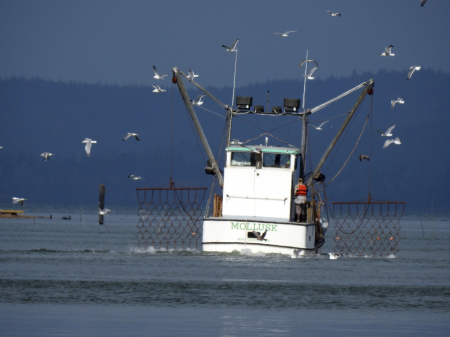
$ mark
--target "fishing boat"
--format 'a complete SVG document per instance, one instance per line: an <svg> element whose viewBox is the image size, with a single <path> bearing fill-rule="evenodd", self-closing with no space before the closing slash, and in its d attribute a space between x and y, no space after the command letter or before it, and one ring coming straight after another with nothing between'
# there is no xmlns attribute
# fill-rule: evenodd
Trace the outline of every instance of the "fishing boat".
<svg viewBox="0 0 450 337"><path fill-rule="evenodd" d="M224 168L220 168L213 154L183 82L188 77L175 66L172 81L177 84L208 157L208 165L205 169L206 173L214 175L217 179L223 195L215 195L211 212L207 211L203 219L202 232L202 250L209 252L227 252L247 250L251 252L275 253L296 256L315 254L319 253L325 241L324 234L328 226L328 221L321 216L321 202L320 195L314 192L316 183L326 179L320 171L323 164L350 121L365 95L371 94L374 82L369 80L326 102L312 109L300 108L300 99L284 99L283 107L275 107L270 111L263 106L252 106L252 97L240 96L236 97L236 106L230 106L223 103L193 80L189 78L189 82L199 89L226 111L227 130ZM308 117L319 110L339 99L359 89L363 89L356 102L320 160L312 172L307 173L305 169ZM261 141L232 140L232 119L239 114L252 114L258 116L294 116L302 121L301 145L297 147L290 145L283 147L270 145L267 137ZM304 207L303 217L299 219L296 214L294 188L301 177L311 193Z"/></svg>

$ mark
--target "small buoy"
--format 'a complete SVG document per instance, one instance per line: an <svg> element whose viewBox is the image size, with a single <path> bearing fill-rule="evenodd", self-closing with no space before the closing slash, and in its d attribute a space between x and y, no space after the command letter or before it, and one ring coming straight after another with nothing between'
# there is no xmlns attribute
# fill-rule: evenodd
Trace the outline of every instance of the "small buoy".
<svg viewBox="0 0 450 337"><path fill-rule="evenodd" d="M394 237L391 237L390 240L394 240Z"/></svg>
<svg viewBox="0 0 450 337"><path fill-rule="evenodd" d="M340 238L341 237L336 237L336 240L339 240Z"/></svg>
<svg viewBox="0 0 450 337"><path fill-rule="evenodd" d="M195 231L193 234L192 232L192 235L196 235Z"/></svg>
<svg viewBox="0 0 450 337"><path fill-rule="evenodd" d="M377 237L377 240L380 240L380 237Z"/></svg>

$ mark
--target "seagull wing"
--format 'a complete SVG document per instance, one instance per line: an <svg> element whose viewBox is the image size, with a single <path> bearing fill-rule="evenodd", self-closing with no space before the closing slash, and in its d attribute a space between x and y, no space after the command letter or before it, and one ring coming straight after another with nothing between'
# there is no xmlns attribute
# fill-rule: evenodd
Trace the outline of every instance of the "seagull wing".
<svg viewBox="0 0 450 337"><path fill-rule="evenodd" d="M233 50L235 50L236 46L239 41L239 38L237 39L232 43L231 48Z"/></svg>
<svg viewBox="0 0 450 337"><path fill-rule="evenodd" d="M283 34L287 34L286 35L293 32L296 32L296 30L292 31L287 31Z"/></svg>
<svg viewBox="0 0 450 337"><path fill-rule="evenodd" d="M329 121L326 121L322 123L319 127L320 128L326 123Z"/></svg>
<svg viewBox="0 0 450 337"><path fill-rule="evenodd" d="M395 127L395 125L394 125L390 127L389 127L385 133L388 134L392 133L391 132Z"/></svg>
<svg viewBox="0 0 450 337"><path fill-rule="evenodd" d="M313 73L318 67L317 66L313 68L312 68L308 75L306 76L311 77Z"/></svg>
<svg viewBox="0 0 450 337"><path fill-rule="evenodd" d="M388 147L393 141L392 139L387 139L384 144L383 147L384 148Z"/></svg>
<svg viewBox="0 0 450 337"><path fill-rule="evenodd" d="M131 135L129 132L123 139L123 141L127 140Z"/></svg>
<svg viewBox="0 0 450 337"><path fill-rule="evenodd" d="M253 231L253 234L256 236L257 240L261 240L261 237L259 233L255 231Z"/></svg>
<svg viewBox="0 0 450 337"><path fill-rule="evenodd" d="M157 71L155 66L153 66L153 68L155 75L159 77L159 75Z"/></svg>
<svg viewBox="0 0 450 337"><path fill-rule="evenodd" d="M409 68L409 70L407 80L409 80L412 76L412 75L416 69L417 68L413 66Z"/></svg>

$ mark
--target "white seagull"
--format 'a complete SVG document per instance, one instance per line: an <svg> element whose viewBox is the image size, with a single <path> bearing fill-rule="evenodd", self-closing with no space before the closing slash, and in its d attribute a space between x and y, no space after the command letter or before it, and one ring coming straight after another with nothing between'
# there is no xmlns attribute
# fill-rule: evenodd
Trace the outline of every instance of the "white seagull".
<svg viewBox="0 0 450 337"><path fill-rule="evenodd" d="M39 156L42 156L46 162L49 158L51 157L49 156L53 156L53 154L48 152L44 152Z"/></svg>
<svg viewBox="0 0 450 337"><path fill-rule="evenodd" d="M228 52L235 52L237 51L236 47L238 42L239 42L239 38L235 40L231 45L231 47L230 47L223 45L221 46L227 49L225 50Z"/></svg>
<svg viewBox="0 0 450 337"><path fill-rule="evenodd" d="M304 63L309 62L307 63L311 62L313 62L317 65L315 66L318 66L318 63L314 60L310 59L312 60L302 60L299 66L300 69Z"/></svg>
<svg viewBox="0 0 450 337"><path fill-rule="evenodd" d="M421 66L415 65L417 66L412 66L409 68L408 77L407 75L407 80L408 80L412 77L413 73L417 70L418 72L421 68Z"/></svg>
<svg viewBox="0 0 450 337"><path fill-rule="evenodd" d="M157 79L158 80L163 80L164 78L164 77L168 76L167 74L163 75L159 75L159 73L157 71L155 66L153 66L153 69L155 74L153 78Z"/></svg>
<svg viewBox="0 0 450 337"><path fill-rule="evenodd" d="M109 212L111 212L113 211L107 208L103 208L105 209L98 208L99 210L98 214L101 215L105 215Z"/></svg>
<svg viewBox="0 0 450 337"><path fill-rule="evenodd" d="M24 202L24 201L28 199L13 197L12 199L12 203L14 204L19 203L22 207Z"/></svg>
<svg viewBox="0 0 450 337"><path fill-rule="evenodd" d="M427 1L428 0L420 0L421 2L421 7L425 6L424 5Z"/></svg>
<svg viewBox="0 0 450 337"><path fill-rule="evenodd" d="M305 77L310 80L312 80L315 78L313 77L312 76L313 72L319 67L317 66L313 68L312 68L308 74L306 75L302 75Z"/></svg>
<svg viewBox="0 0 450 337"><path fill-rule="evenodd" d="M330 11L325 11L328 13L333 17L339 16L340 18L341 14L339 13L334 13Z"/></svg>
<svg viewBox="0 0 450 337"><path fill-rule="evenodd" d="M293 31L287 31L283 33L274 32L273 34L276 34L281 36L282 37L287 37L289 33L298 32L295 30Z"/></svg>
<svg viewBox="0 0 450 337"><path fill-rule="evenodd" d="M152 85L154 88L153 92L157 93L166 92L166 90L161 88L160 86L156 85Z"/></svg>
<svg viewBox="0 0 450 337"><path fill-rule="evenodd" d="M335 260L333 259L337 259L342 256L341 254L337 253L328 253L330 259Z"/></svg>
<svg viewBox="0 0 450 337"><path fill-rule="evenodd" d="M387 137L391 137L393 136L392 131L395 127L395 125L394 125L390 127L389 127L385 133L384 131L384 133L378 130L377 131L381 133L381 136Z"/></svg>
<svg viewBox="0 0 450 337"><path fill-rule="evenodd" d="M191 104L193 105L197 105L199 106L203 104L204 102L202 100L203 97L207 95L205 94L201 94L203 95L199 95L195 100L191 100Z"/></svg>
<svg viewBox="0 0 450 337"><path fill-rule="evenodd" d="M191 68L188 72L188 76L185 77L191 82L195 79L193 78L199 77L199 75L195 75L192 69Z"/></svg>
<svg viewBox="0 0 450 337"><path fill-rule="evenodd" d="M97 141L92 140L89 138L85 138L82 142L82 143L86 143L85 147L85 151L86 151L88 157L90 156L91 148L91 147L93 143L97 143Z"/></svg>
<svg viewBox="0 0 450 337"><path fill-rule="evenodd" d="M391 108L395 108L394 107L396 103L403 104L404 104L404 100L401 98L396 99L398 100L391 100Z"/></svg>
<svg viewBox="0 0 450 337"><path fill-rule="evenodd" d="M123 141L126 141L129 137L133 137L137 140L140 141L139 137L138 139L138 134L134 133L127 133L127 134L123 139Z"/></svg>
<svg viewBox="0 0 450 337"><path fill-rule="evenodd" d="M143 177L131 175L128 175L128 177L134 180L141 180L142 178Z"/></svg>
<svg viewBox="0 0 450 337"><path fill-rule="evenodd" d="M398 137L395 139L387 139L384 144L383 148L386 148L387 147L392 143L399 145L401 144L401 142L399 138Z"/></svg>
<svg viewBox="0 0 450 337"><path fill-rule="evenodd" d="M329 121L326 121L324 122L318 126L318 127L311 124L316 130L322 130L322 126Z"/></svg>
<svg viewBox="0 0 450 337"><path fill-rule="evenodd" d="M385 52L382 53L381 56L394 56L396 55L391 52L393 47L395 46L391 45L388 45L390 46L385 47Z"/></svg>

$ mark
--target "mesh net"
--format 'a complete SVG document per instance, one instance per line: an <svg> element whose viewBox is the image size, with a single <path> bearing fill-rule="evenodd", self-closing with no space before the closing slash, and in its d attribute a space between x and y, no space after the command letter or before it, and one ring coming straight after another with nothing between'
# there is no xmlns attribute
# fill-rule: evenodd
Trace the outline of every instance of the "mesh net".
<svg viewBox="0 0 450 337"><path fill-rule="evenodd" d="M150 245L156 249L183 249L187 248L192 249L198 249L201 244L203 212L201 208L207 188L138 188L137 193L139 208L138 212L139 220L137 225L138 231L137 236L138 246L148 248Z"/></svg>
<svg viewBox="0 0 450 337"><path fill-rule="evenodd" d="M345 255L357 255L361 256L372 255L394 255L399 251L400 233L400 220L404 212L406 202L337 202L333 204L333 215L335 232L334 236L335 246L335 252Z"/></svg>

